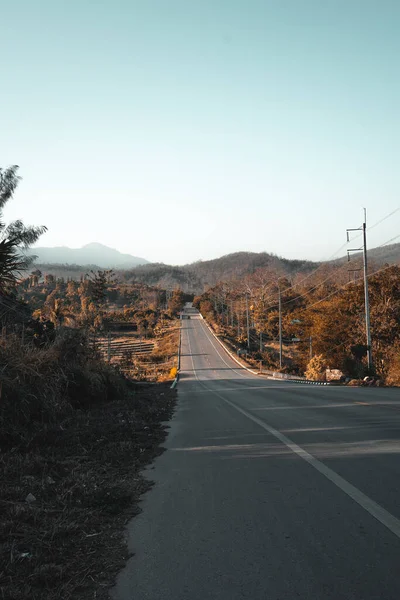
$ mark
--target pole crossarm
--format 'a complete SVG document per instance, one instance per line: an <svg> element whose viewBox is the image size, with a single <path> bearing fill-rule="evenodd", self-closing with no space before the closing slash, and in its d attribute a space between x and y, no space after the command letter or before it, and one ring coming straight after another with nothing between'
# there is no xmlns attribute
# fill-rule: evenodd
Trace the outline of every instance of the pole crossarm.
<svg viewBox="0 0 400 600"><path fill-rule="evenodd" d="M363 247L362 247L358 249L348 249L347 252L348 261L349 263L351 259L350 258L350 253L353 252L358 252L358 253L363 251Z"/></svg>

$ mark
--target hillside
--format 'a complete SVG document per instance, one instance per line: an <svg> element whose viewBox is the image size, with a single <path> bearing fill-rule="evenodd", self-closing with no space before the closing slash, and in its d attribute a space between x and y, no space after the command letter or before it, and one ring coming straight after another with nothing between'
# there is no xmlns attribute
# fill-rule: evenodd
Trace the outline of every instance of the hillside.
<svg viewBox="0 0 400 600"><path fill-rule="evenodd" d="M185 291L196 293L201 293L207 287L216 285L217 283L240 279L254 273L261 268L293 278L298 274L307 274L321 265L323 269L319 269L320 274L347 262L347 257L324 263L314 262L306 260L291 260L267 253L237 252L216 259L178 266L165 265L160 263L143 265L127 271L123 275L126 280L161 286L170 290L179 285ZM368 254L371 267L378 268L385 264L400 264L400 243L369 250ZM355 266L356 260L362 256L353 255L351 267ZM343 276L347 278L347 271Z"/></svg>
<svg viewBox="0 0 400 600"><path fill-rule="evenodd" d="M220 257L217 259L206 261L201 261L182 267L187 271L193 273L206 285L214 285L219 281L226 281L240 278L244 276L252 274L260 268L266 268L289 275L295 274L299 272L307 272L315 268L319 264L304 260L290 260L267 253L237 252Z"/></svg>
<svg viewBox="0 0 400 600"><path fill-rule="evenodd" d="M96 265L102 268L115 268L126 269L148 263L148 260L128 254L122 254L117 250L98 243L91 243L79 248L71 248L63 246L59 247L37 247L30 250L30 253L37 255L36 264L44 265L49 264L56 265Z"/></svg>
<svg viewBox="0 0 400 600"><path fill-rule="evenodd" d="M225 282L240 279L255 272L260 269L265 269L292 277L298 274L307 274L320 264L304 260L290 260L265 253L237 252L213 260L201 261L181 266L168 265L161 263L149 263L127 269L120 267L115 269L121 279L129 283L142 283L171 290L179 286L183 291L197 294L203 292L205 288L212 286L221 281ZM59 278L78 280L91 270L96 270L103 266L98 263L87 265L71 264L43 263L36 260L35 267L45 274L50 273Z"/></svg>
<svg viewBox="0 0 400 600"><path fill-rule="evenodd" d="M225 282L241 278L263 268L290 276L300 273L307 273L318 266L318 263L302 260L289 260L266 253L238 252L215 259L206 261L200 261L182 266L173 266L161 264L150 264L137 267L124 273L124 278L128 281L140 282L150 285L159 285L168 289L179 286L186 292L201 293L204 289L221 281Z"/></svg>
<svg viewBox="0 0 400 600"><path fill-rule="evenodd" d="M128 268L123 265L114 267L121 279L127 282L143 283L149 285L171 290L179 286L183 291L198 294L220 282L237 280L252 274L261 269L285 275L292 279L297 275L306 275L318 267L320 276L327 273L331 269L347 263L347 257L321 263L304 260L290 260L267 253L237 252L216 259L178 266L168 265L161 263L147 263ZM110 268L110 263L106 264L102 262L60 264L54 261L51 265L37 260L35 266L44 273L51 273L58 277L71 278L77 280L91 269ZM393 244L388 246L372 249L368 251L370 268L378 268L385 264L400 264L400 244ZM362 256L354 254L349 268L354 268ZM346 279L348 274L346 269L341 275Z"/></svg>
<svg viewBox="0 0 400 600"><path fill-rule="evenodd" d="M160 263L145 264L121 273L122 277L128 282L143 283L149 285L158 286L167 289L173 289L178 286L185 291L198 293L203 291L204 284L202 280L191 267L193 265L181 266L173 266Z"/></svg>
<svg viewBox="0 0 400 600"><path fill-rule="evenodd" d="M382 265L386 263L391 264L400 264L400 242L395 244L387 245L385 246L371 249L368 253L369 256L372 260L380 265Z"/></svg>

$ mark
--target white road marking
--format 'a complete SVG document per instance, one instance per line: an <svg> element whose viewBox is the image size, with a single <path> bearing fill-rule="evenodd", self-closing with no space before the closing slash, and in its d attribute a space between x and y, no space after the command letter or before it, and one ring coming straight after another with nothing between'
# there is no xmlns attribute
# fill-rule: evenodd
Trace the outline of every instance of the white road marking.
<svg viewBox="0 0 400 600"><path fill-rule="evenodd" d="M245 378L249 378L248 376L238 371L228 364L221 354L219 352L212 340L211 336L207 330L206 326L200 321L200 325L203 330L203 332L206 336L207 339L211 344L218 355L224 363L227 366L234 372Z"/></svg>
<svg viewBox="0 0 400 600"><path fill-rule="evenodd" d="M350 483L298 445L276 429L270 426L261 420L222 396L217 392L213 392L239 412L260 426L289 448L296 454L312 466L362 507L385 526L400 539L400 520L393 515Z"/></svg>
<svg viewBox="0 0 400 600"><path fill-rule="evenodd" d="M265 390L278 389L276 388L282 389L282 386L276 385L269 385L267 386L246 386L231 388L224 387L223 391L242 392L246 390ZM210 391L215 391L208 388L204 390L197 390L190 392L182 391L182 393L207 393ZM300 385L298 386L293 385L290 389L297 389L301 387ZM353 406L353 403L349 404L344 405L346 406ZM310 407L311 408L319 407L318 405ZM269 406L265 411L270 409ZM280 405L277 409L281 409ZM189 369L184 371L189 372ZM265 410L263 409L256 409L259 410ZM293 408L292 406L288 408ZM300 389L304 389L303 387Z"/></svg>
<svg viewBox="0 0 400 600"><path fill-rule="evenodd" d="M199 384L222 400L244 416L258 425L277 439L294 453L304 460L352 499L367 512L376 519L395 535L400 539L400 520L393 515L353 485L301 447L295 443L289 438L263 421L224 397L218 392L207 387L198 377L195 368L191 348L190 340L188 335L188 344L191 357L194 375Z"/></svg>

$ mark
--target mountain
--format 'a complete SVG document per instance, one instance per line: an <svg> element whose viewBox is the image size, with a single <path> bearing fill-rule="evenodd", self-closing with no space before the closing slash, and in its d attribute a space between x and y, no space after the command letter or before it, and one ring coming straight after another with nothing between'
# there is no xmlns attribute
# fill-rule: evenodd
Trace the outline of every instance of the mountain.
<svg viewBox="0 0 400 600"><path fill-rule="evenodd" d="M61 247L38 247L30 249L30 254L36 255L35 263L43 265L48 264L57 265L55 264L82 265L95 265L102 268L111 268L128 269L149 262L145 259L128 254L122 254L117 250L99 243L89 243L81 248L75 249L63 246Z"/></svg>

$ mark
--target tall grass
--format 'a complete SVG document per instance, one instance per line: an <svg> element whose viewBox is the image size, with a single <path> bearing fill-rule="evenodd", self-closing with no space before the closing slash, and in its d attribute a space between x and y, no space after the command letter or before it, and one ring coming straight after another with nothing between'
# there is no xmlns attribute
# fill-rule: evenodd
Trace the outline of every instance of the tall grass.
<svg viewBox="0 0 400 600"><path fill-rule="evenodd" d="M0 371L1 391L0 414L0 448L31 444L38 433L60 423L75 409L84 409L109 400L125 393L128 384L120 374L97 358L90 347L85 333L79 330L61 328L57 332L54 340L43 347L37 347L32 343L25 343L15 334L0 340Z"/></svg>

